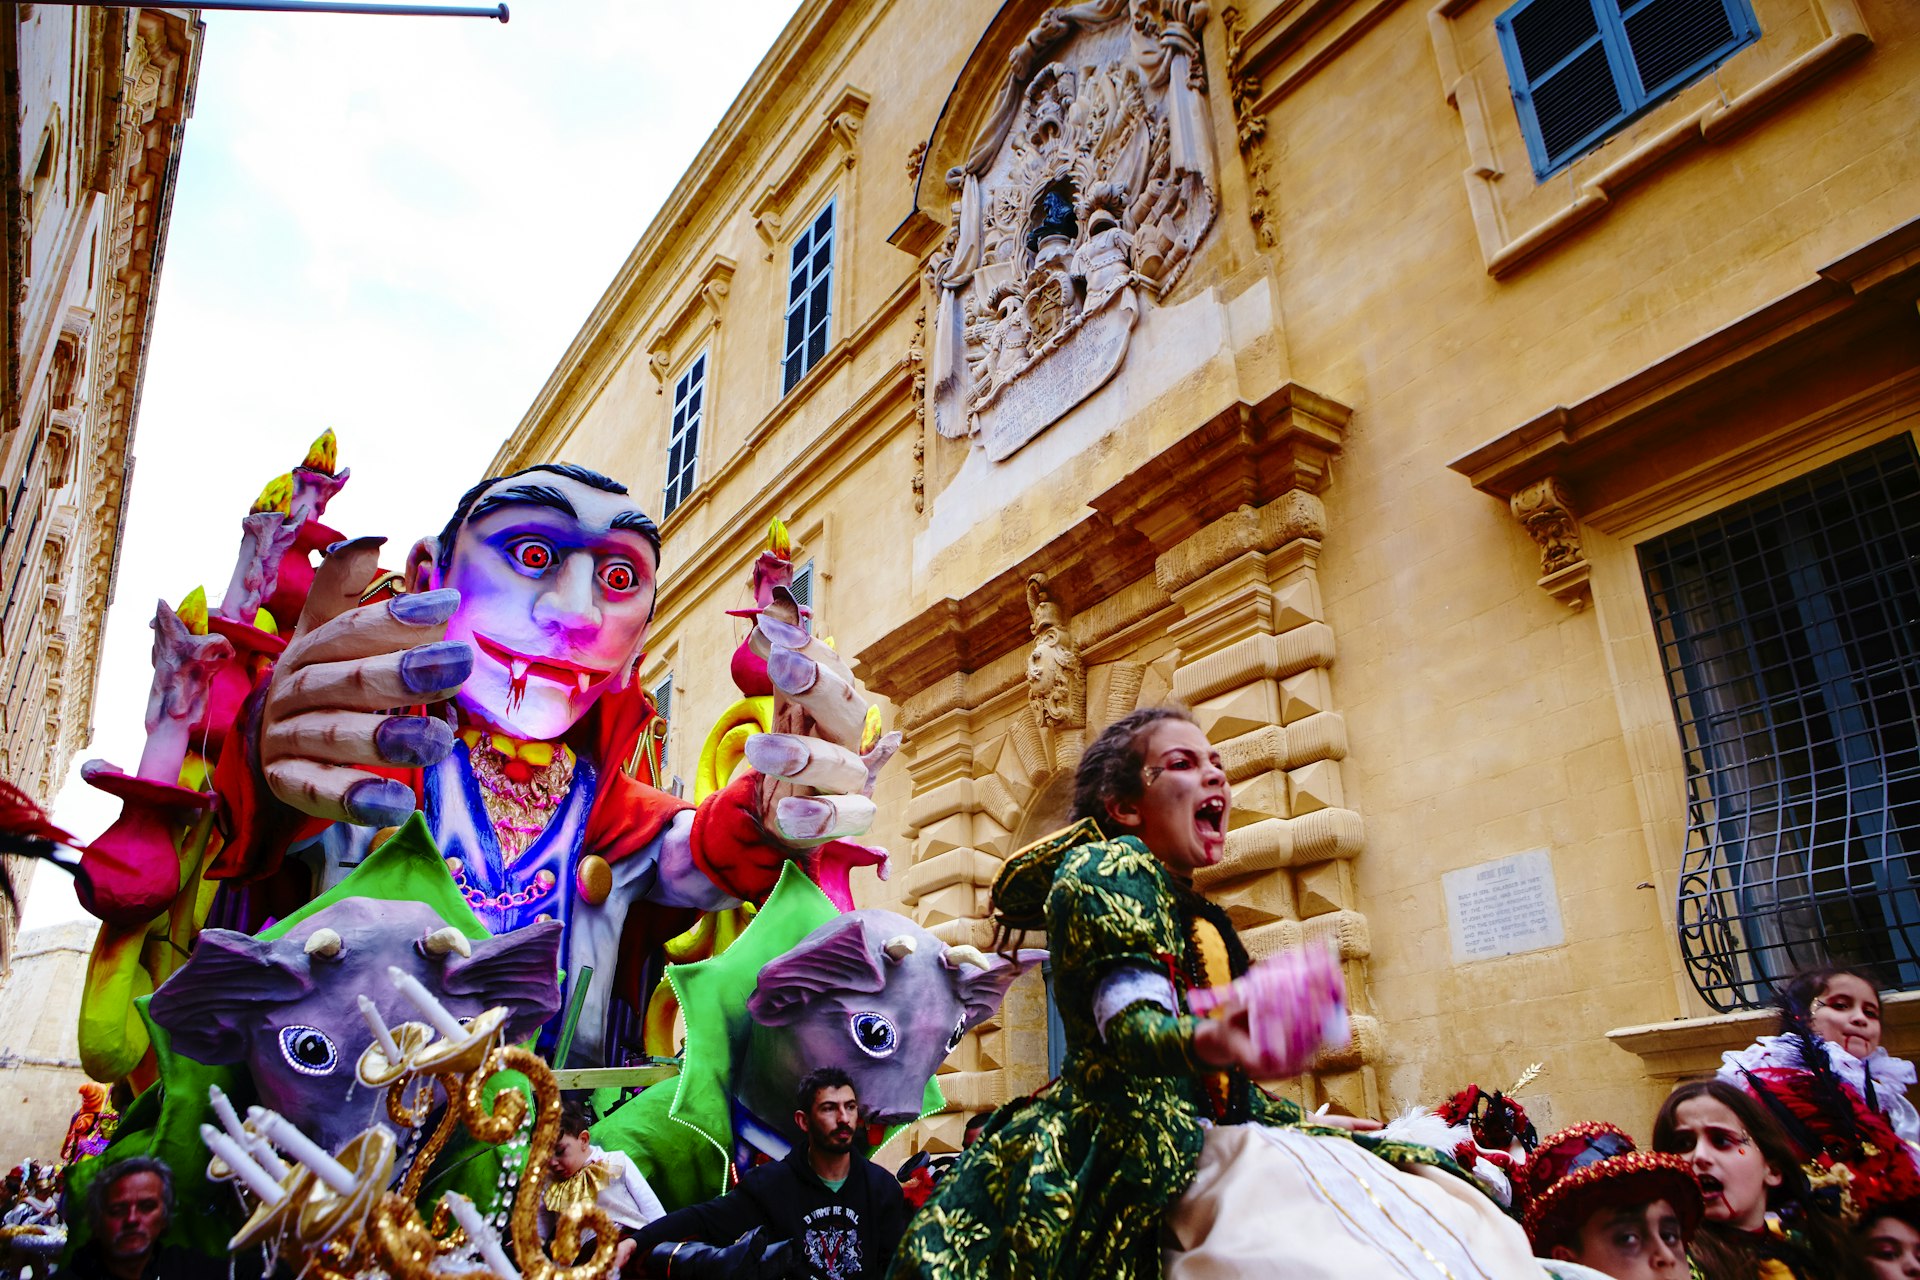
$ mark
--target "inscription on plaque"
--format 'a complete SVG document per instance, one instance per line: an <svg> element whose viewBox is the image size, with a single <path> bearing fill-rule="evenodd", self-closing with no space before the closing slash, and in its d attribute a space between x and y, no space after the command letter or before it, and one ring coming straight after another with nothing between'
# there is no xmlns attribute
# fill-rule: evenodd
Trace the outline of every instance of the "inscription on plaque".
<svg viewBox="0 0 1920 1280"><path fill-rule="evenodd" d="M1565 938L1549 852L1541 848L1448 873L1442 878L1454 963L1505 956L1561 945Z"/></svg>
<svg viewBox="0 0 1920 1280"><path fill-rule="evenodd" d="M1081 323L1076 340L1055 347L1036 360L1019 380L998 389L990 413L982 411L983 441L988 456L995 461L1003 461L1112 377L1125 355L1135 312L1131 306L1109 306Z"/></svg>

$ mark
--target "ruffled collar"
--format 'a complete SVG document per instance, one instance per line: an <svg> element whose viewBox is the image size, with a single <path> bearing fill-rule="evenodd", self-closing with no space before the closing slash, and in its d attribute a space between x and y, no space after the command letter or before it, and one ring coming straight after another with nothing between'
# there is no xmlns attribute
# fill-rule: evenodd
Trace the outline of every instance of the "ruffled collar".
<svg viewBox="0 0 1920 1280"><path fill-rule="evenodd" d="M1869 1071L1876 1091L1903 1095L1916 1082L1917 1074L1914 1064L1908 1060L1893 1056L1880 1046L1865 1060L1856 1058L1834 1043L1821 1039L1820 1044L1833 1071L1846 1083L1864 1096ZM1798 1042L1791 1036L1769 1035L1760 1037L1746 1050L1725 1052L1722 1060L1730 1067L1751 1070L1774 1068L1807 1069Z"/></svg>

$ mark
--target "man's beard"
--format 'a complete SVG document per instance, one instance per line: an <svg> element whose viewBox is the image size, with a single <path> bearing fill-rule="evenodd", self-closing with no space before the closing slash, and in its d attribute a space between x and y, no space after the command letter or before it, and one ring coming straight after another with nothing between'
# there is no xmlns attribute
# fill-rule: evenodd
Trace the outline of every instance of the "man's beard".
<svg viewBox="0 0 1920 1280"><path fill-rule="evenodd" d="M825 1152L836 1153L851 1151L854 1143L854 1130L852 1126L842 1126L836 1128L821 1130L810 1130L810 1141L815 1148Z"/></svg>

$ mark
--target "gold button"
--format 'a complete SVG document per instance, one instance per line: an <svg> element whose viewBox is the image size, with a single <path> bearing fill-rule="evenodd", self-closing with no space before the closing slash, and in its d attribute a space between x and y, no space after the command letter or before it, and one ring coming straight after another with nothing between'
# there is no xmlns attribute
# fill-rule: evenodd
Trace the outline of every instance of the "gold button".
<svg viewBox="0 0 1920 1280"><path fill-rule="evenodd" d="M610 864L601 856L588 854L580 861L576 873L576 886L580 897L589 905L598 906L604 903L610 895L614 883Z"/></svg>

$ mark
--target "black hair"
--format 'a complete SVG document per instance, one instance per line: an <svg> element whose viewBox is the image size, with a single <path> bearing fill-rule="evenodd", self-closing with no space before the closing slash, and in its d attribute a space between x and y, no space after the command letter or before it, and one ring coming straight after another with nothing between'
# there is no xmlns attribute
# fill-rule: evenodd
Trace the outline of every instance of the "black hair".
<svg viewBox="0 0 1920 1280"><path fill-rule="evenodd" d="M506 475L487 478L468 489L459 500L454 511L439 536L436 563L439 571L443 576L450 567L455 542L460 530L470 517L475 506L490 488L504 481L535 473L555 474L604 492L625 496L629 493L627 486L594 470L572 463L544 463L530 466ZM651 545L657 565L659 560L661 543L657 525L642 513L638 519L624 518L616 523L620 527L637 533Z"/></svg>
<svg viewBox="0 0 1920 1280"><path fill-rule="evenodd" d="M1075 777L1072 818L1076 820L1091 818L1104 826L1109 819L1109 801L1128 802L1136 800L1144 793L1144 754L1141 744L1148 729L1155 724L1172 720L1197 723L1187 707L1174 703L1139 708L1107 727L1082 755Z"/></svg>
<svg viewBox="0 0 1920 1280"><path fill-rule="evenodd" d="M985 1127L994 1113L990 1111L981 1111L970 1116L963 1128L963 1132L971 1132Z"/></svg>
<svg viewBox="0 0 1920 1280"><path fill-rule="evenodd" d="M1778 989L1777 1001L1786 1010L1803 1019L1810 1017L1814 1001L1821 996L1832 979L1839 976L1850 976L1865 982L1878 995L1885 987L1877 974L1865 967L1854 965L1826 965L1807 968L1797 973Z"/></svg>
<svg viewBox="0 0 1920 1280"><path fill-rule="evenodd" d="M168 1164L159 1158L150 1156L134 1156L116 1162L101 1172L86 1189L86 1204L89 1222L96 1233L105 1233L107 1199L113 1188L129 1177L145 1173L156 1175L161 1183L161 1199L169 1221L174 1211L174 1187L172 1170Z"/></svg>
<svg viewBox="0 0 1920 1280"><path fill-rule="evenodd" d="M810 1071L802 1078L796 1090L796 1107L803 1112L809 1112L821 1091L832 1088L855 1088L853 1080L844 1069L834 1066L824 1066Z"/></svg>
<svg viewBox="0 0 1920 1280"><path fill-rule="evenodd" d="M560 1113L560 1127L562 1135L575 1136L588 1131L595 1121L590 1108L584 1098L563 1098Z"/></svg>

